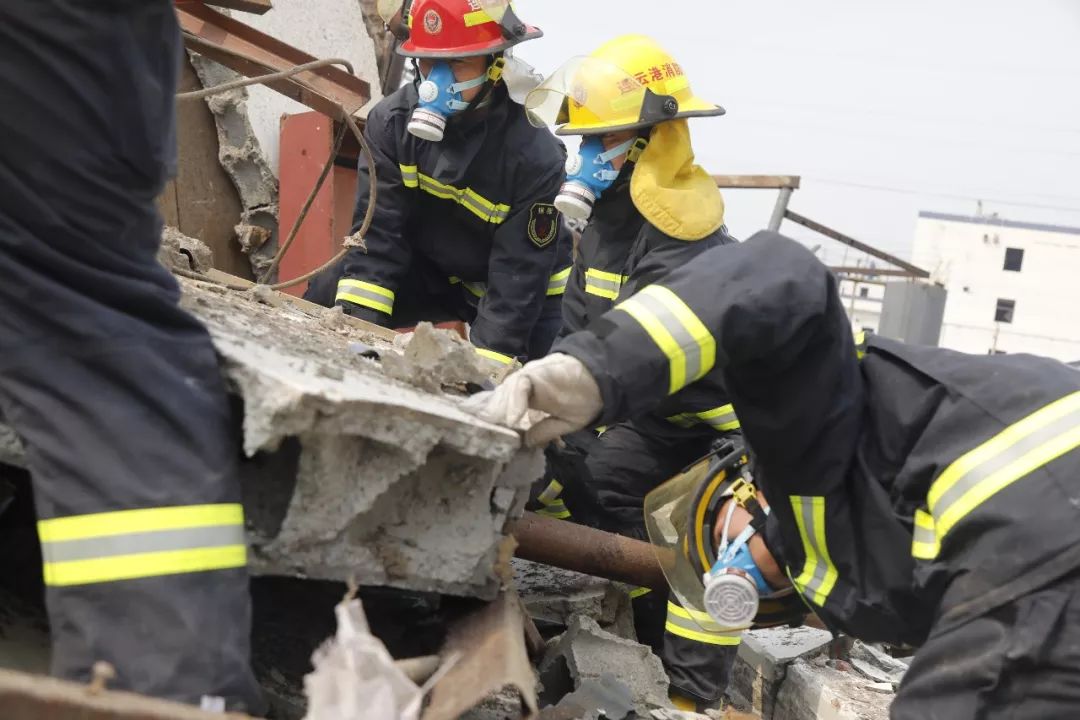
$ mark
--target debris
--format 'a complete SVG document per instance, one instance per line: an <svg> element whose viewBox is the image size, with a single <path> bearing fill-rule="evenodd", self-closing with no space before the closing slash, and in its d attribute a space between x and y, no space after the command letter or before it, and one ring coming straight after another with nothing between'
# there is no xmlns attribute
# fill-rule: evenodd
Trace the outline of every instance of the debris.
<svg viewBox="0 0 1080 720"><path fill-rule="evenodd" d="M887 720L892 696L866 689L866 683L857 674L841 672L827 666L824 656L811 659L800 659L788 666L785 678L779 689L772 714L762 713L764 720Z"/></svg>
<svg viewBox="0 0 1080 720"><path fill-rule="evenodd" d="M520 603L514 591L503 591L493 601L459 621L450 628L443 656L456 655L461 659L434 685L429 703L424 713L424 720L454 720L492 695L511 687L518 697L517 711L505 717L519 717L523 706L531 715L537 712L535 677L527 655Z"/></svg>
<svg viewBox="0 0 1080 720"><path fill-rule="evenodd" d="M560 632L568 625L572 616L583 615L596 621L602 629L624 638L636 640L633 621L633 612L629 596L630 586L576 572L515 558L512 562L514 573L514 583L530 616L542 627L549 630L553 628Z"/></svg>
<svg viewBox="0 0 1080 720"><path fill-rule="evenodd" d="M903 660L893 657L883 650L871 644L855 641L852 648L850 659L852 666L867 677L877 682L888 682L897 687L909 667Z"/></svg>
<svg viewBox="0 0 1080 720"><path fill-rule="evenodd" d="M200 240L187 236L174 227L167 226L162 230L161 243L158 253L158 260L169 269L177 269L185 271L203 273L213 267L213 254L210 248Z"/></svg>
<svg viewBox="0 0 1080 720"><path fill-rule="evenodd" d="M422 322L415 329L402 355L387 353L382 357L384 371L391 376L432 393L440 393L443 387L467 383L481 383L487 379L487 374L480 364L480 356L475 352L475 348L453 332L435 328L431 323Z"/></svg>
<svg viewBox="0 0 1080 720"><path fill-rule="evenodd" d="M869 690L883 694L891 694L895 691L892 682L876 682L874 683L870 683L864 686Z"/></svg>
<svg viewBox="0 0 1080 720"><path fill-rule="evenodd" d="M611 674L605 674L598 678L583 681L576 690L566 695L556 704L546 708L539 714L539 720L621 720L628 717L635 717L634 712L635 707L631 690L621 681Z"/></svg>
<svg viewBox="0 0 1080 720"><path fill-rule="evenodd" d="M598 681L605 675L613 675L630 688L635 709L640 715L647 716L650 709L658 707L670 707L668 696L669 680L658 657L648 647L603 631L595 621L585 616L577 615L572 618L566 632L555 640L540 666L541 679L545 686L545 695L550 690L549 685L558 685L562 673L567 673L573 689L580 689L583 683L589 680Z"/></svg>
<svg viewBox="0 0 1080 720"><path fill-rule="evenodd" d="M309 702L306 720L352 720L359 717L376 720L418 720L422 695L421 690L394 661L382 642L372 635L359 600L347 598L336 607L337 635L317 651L311 660L316 670L305 677L305 693Z"/></svg>
<svg viewBox="0 0 1080 720"><path fill-rule="evenodd" d="M767 719L771 718L777 694L785 680L788 666L802 657L811 657L825 652L833 638L829 632L803 626L796 628L772 628L745 632L733 671L729 694L741 704L754 709Z"/></svg>
<svg viewBox="0 0 1080 720"><path fill-rule="evenodd" d="M214 117L218 135L219 161L236 188L242 205L241 217L235 231L242 250L248 255L255 276L260 277L270 263L277 248L278 214L278 183L269 163L261 149L248 115L247 103L248 93L243 87L207 97L206 102ZM202 55L189 51L191 63L204 87L219 85L240 78L233 71Z"/></svg>

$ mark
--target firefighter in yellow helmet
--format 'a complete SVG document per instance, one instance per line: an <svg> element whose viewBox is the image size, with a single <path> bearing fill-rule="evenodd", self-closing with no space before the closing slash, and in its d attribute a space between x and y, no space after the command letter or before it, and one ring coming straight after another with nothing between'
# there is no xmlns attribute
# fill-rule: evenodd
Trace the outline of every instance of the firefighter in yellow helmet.
<svg viewBox="0 0 1080 720"><path fill-rule="evenodd" d="M614 306L675 268L691 263L704 251L731 241L723 225L724 202L712 178L694 162L687 117L723 115L723 109L694 95L683 67L653 40L640 34L613 38L586 57L569 60L526 98L526 111L534 123L555 125L557 135L582 135L581 149L567 162L567 176L554 203L565 215L589 221L582 233L563 303L563 334L584 328ZM645 495L684 467L707 453L713 443L739 432L739 423L721 384L708 379L673 397L654 413L608 427L604 432L582 431L567 438L567 447L548 450L548 475L536 501L541 512L571 514L575 520L633 537L645 538L642 510ZM714 706L725 691L741 633L713 632L692 619L691 611L665 592L634 592L638 636L661 656L672 680L672 699L684 709Z"/></svg>

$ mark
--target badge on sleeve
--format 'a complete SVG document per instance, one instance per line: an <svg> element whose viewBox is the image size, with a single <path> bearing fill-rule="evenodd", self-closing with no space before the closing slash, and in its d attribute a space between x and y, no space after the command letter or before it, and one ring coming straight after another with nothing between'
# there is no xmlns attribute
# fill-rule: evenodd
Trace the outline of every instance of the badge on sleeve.
<svg viewBox="0 0 1080 720"><path fill-rule="evenodd" d="M550 244L557 236L559 224L559 212L553 204L547 203L535 203L531 208L528 223L528 237L538 248L543 248Z"/></svg>

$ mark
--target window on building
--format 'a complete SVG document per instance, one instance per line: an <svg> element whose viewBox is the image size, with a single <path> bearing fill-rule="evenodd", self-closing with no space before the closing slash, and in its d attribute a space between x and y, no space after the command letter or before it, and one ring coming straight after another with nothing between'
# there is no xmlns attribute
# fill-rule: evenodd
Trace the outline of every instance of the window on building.
<svg viewBox="0 0 1080 720"><path fill-rule="evenodd" d="M869 293L869 288L865 287L861 287L860 289L859 287L859 297L862 298L867 298Z"/></svg>
<svg viewBox="0 0 1080 720"><path fill-rule="evenodd" d="M1005 253L1004 270L1019 272L1022 266L1024 254L1023 248L1007 248Z"/></svg>
<svg viewBox="0 0 1080 720"><path fill-rule="evenodd" d="M998 299L995 314L995 322L1012 323L1015 309L1015 301L1010 299Z"/></svg>

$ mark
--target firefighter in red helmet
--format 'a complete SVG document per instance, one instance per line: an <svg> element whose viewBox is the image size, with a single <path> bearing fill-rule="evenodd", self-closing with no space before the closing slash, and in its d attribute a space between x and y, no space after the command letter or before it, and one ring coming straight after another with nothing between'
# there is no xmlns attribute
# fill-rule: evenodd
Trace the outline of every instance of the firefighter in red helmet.
<svg viewBox="0 0 1080 720"><path fill-rule="evenodd" d="M396 51L415 60L416 80L386 97L371 110L364 130L376 160L378 201L366 240L367 252L352 250L341 263L314 280L305 297L325 305L339 304L350 315L387 326L402 327L421 321L465 320L471 324L470 338L482 355L502 363L545 355L561 324L561 302L570 268L571 236L553 202L563 179L566 150L547 130L531 126L520 103L535 83L529 68L509 54L510 48L543 33L520 20L507 0L414 0L409 7L392 0L378 4L381 15L402 39ZM367 211L370 178L365 163L360 164L355 223L357 227Z"/></svg>

